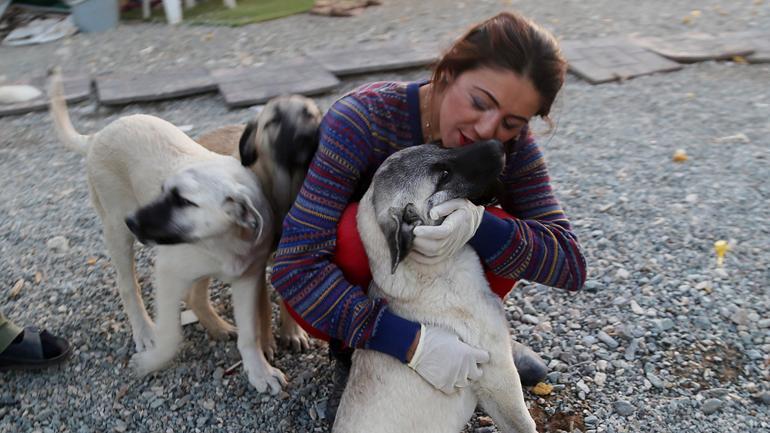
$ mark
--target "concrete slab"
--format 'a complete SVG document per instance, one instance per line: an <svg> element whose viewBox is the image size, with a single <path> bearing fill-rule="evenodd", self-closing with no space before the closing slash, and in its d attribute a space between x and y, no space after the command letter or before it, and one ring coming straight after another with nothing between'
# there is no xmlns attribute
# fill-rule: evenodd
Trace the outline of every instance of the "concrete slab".
<svg viewBox="0 0 770 433"><path fill-rule="evenodd" d="M311 52L306 53L330 72L338 76L343 76L366 73L388 71L429 65L437 60L439 56L438 47L418 46L408 43L402 43L388 42L390 43L364 44L343 49Z"/></svg>
<svg viewBox="0 0 770 433"><path fill-rule="evenodd" d="M183 68L185 69L163 71L141 74L120 73L100 76L95 79L99 102L106 105L117 105L135 102L143 102L164 100L214 91L216 90L216 84L208 70L201 68L195 69Z"/></svg>
<svg viewBox="0 0 770 433"><path fill-rule="evenodd" d="M28 79L11 82L5 84L25 84L33 86L39 89L43 94L37 98L26 102L11 104L0 104L0 116L23 114L29 112L47 110L49 101L47 97L47 76L39 76ZM84 73L62 71L62 81L65 99L69 103L73 103L81 101L88 98L91 92L91 77Z"/></svg>
<svg viewBox="0 0 770 433"><path fill-rule="evenodd" d="M749 31L722 33L718 37L734 42L737 44L748 46L752 48L754 52L745 57L749 63L770 63L770 30L754 30Z"/></svg>
<svg viewBox="0 0 770 433"><path fill-rule="evenodd" d="M666 72L680 69L681 65L659 56L652 52L632 43L627 38L596 38L598 39L584 40L561 41L560 45L563 53L568 62L570 71L593 84L597 84L619 80L660 72Z"/></svg>
<svg viewBox="0 0 770 433"><path fill-rule="evenodd" d="M290 60L266 64L256 67L229 69L221 69L212 71L212 75L228 106L233 107L249 106L264 103L274 97L284 94L301 94L306 96L324 93L336 87L340 83L336 76L327 71L316 62L306 58L298 58Z"/></svg>
<svg viewBox="0 0 770 433"><path fill-rule="evenodd" d="M632 35L631 40L637 44L672 60L682 63L691 63L712 60L728 60L736 56L747 56L754 51L752 45L741 39L727 39L711 34L696 32L691 32L677 35L654 37Z"/></svg>

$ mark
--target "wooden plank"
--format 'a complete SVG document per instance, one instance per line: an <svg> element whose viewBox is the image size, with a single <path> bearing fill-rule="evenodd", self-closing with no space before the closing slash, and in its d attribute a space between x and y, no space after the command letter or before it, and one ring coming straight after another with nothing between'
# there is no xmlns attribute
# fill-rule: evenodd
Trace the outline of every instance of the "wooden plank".
<svg viewBox="0 0 770 433"><path fill-rule="evenodd" d="M371 44L355 46L343 49L307 53L327 70L338 76L387 71L424 66L431 64L438 60L439 51L436 47L418 46L408 43L390 43Z"/></svg>
<svg viewBox="0 0 770 433"><path fill-rule="evenodd" d="M126 73L105 75L95 78L99 102L106 105L113 105L164 100L200 94L216 90L216 84L208 70L201 68L183 68L185 69L153 72L141 74L130 74Z"/></svg>
<svg viewBox="0 0 770 433"><path fill-rule="evenodd" d="M285 94L300 94L308 96L323 93L333 89L339 85L337 77L322 68L318 63L306 58L297 58L285 61L270 63L255 67L230 69L220 69L212 71L212 75L218 86L228 106L233 107L247 106L265 103L271 98Z"/></svg>
<svg viewBox="0 0 770 433"><path fill-rule="evenodd" d="M585 40L564 41L560 43L563 54L568 62L570 71L593 84L597 84L630 78L660 72L666 72L681 69L680 65L632 43L628 39L620 37L610 37Z"/></svg>
<svg viewBox="0 0 770 433"><path fill-rule="evenodd" d="M39 89L43 94L39 97L29 101L12 104L0 104L0 116L23 114L29 112L45 110L48 108L47 85L48 78L45 76L38 76L28 79L15 81L7 84L25 84L33 86ZM65 100L69 103L74 103L86 99L90 96L91 88L91 77L84 73L62 71L62 83Z"/></svg>

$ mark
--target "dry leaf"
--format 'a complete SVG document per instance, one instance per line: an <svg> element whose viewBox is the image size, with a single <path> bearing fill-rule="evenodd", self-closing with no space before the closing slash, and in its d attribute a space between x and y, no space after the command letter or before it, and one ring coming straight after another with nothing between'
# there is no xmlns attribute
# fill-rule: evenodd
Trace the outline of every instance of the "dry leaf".
<svg viewBox="0 0 770 433"><path fill-rule="evenodd" d="M9 294L11 298L15 298L19 294L25 283L25 279L19 279L14 285Z"/></svg>
<svg viewBox="0 0 770 433"><path fill-rule="evenodd" d="M675 162L681 163L687 161L689 157L683 149L677 149L674 153L672 159Z"/></svg>
<svg viewBox="0 0 770 433"><path fill-rule="evenodd" d="M478 419L479 426L484 427L492 426L494 424L492 419L490 417L486 416L478 416L477 421Z"/></svg>
<svg viewBox="0 0 770 433"><path fill-rule="evenodd" d="M745 57L737 55L732 57L732 61L735 63L740 64L748 64L748 62Z"/></svg>
<svg viewBox="0 0 770 433"><path fill-rule="evenodd" d="M539 396L545 396L551 394L552 390L553 390L553 386L542 382L539 382L538 384L531 389L531 392Z"/></svg>
<svg viewBox="0 0 770 433"><path fill-rule="evenodd" d="M39 271L37 272L36 272L34 276L34 280L35 284L40 284L40 281L41 283L43 277L41 272Z"/></svg>
<svg viewBox="0 0 770 433"><path fill-rule="evenodd" d="M87 259L86 264L90 266L95 265L98 260L99 259L95 257L91 257Z"/></svg>

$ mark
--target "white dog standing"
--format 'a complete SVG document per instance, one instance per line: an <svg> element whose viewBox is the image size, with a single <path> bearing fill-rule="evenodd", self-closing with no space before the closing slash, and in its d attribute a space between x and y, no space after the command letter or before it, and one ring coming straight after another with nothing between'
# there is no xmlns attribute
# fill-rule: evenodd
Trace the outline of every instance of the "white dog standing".
<svg viewBox="0 0 770 433"><path fill-rule="evenodd" d="M368 296L385 298L393 313L410 320L451 331L467 344L489 351L489 362L483 365L483 376L468 387L447 395L436 389L406 365L385 354L370 350L356 350L347 386L343 394L333 429L337 433L378 433L393 432L448 433L461 431L479 403L484 408L502 432L536 432L535 424L527 409L519 377L511 355L511 338L502 302L489 288L478 256L470 246L463 246L457 254L433 265L423 265L413 260L409 254L414 237L412 231L417 225L441 223L430 217L431 208L451 200L483 197L504 167L502 146L499 142L489 141L454 149L445 149L431 145L419 145L393 154L380 166L359 206L357 224L372 269L373 280Z"/></svg>
<svg viewBox="0 0 770 433"><path fill-rule="evenodd" d="M62 94L61 77L55 72L51 87L51 111L59 138L68 147L85 155L91 200L102 221L105 241L118 275L118 290L131 325L137 352L131 359L131 365L140 376L155 371L173 360L182 337L179 309L181 301L188 295L207 298L192 307L211 334L226 334L230 329L215 329L225 323L214 319L207 295L209 276L230 283L238 335L237 343L249 381L259 391L277 394L286 383L283 373L269 364L263 353L272 340L261 333L258 324L258 296L267 304L265 269L273 240L273 224L271 212L254 174L233 158L211 152L196 143L172 124L153 116L135 115L119 119L93 135L79 135L72 126ZM158 244L155 272L156 325L152 322L145 308L135 273L133 232L142 243Z"/></svg>

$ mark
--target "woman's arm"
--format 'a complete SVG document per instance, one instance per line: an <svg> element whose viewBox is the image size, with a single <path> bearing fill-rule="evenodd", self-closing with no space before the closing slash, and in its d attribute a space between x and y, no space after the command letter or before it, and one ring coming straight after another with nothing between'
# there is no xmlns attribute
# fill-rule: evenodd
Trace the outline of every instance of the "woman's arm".
<svg viewBox="0 0 770 433"><path fill-rule="evenodd" d="M283 234L276 253L272 274L272 284L292 309L314 328L353 347L366 347L386 353L405 361L408 350L420 328L419 324L399 318L388 311L383 301L370 299L361 287L348 282L338 267L332 261L336 245L337 224L370 161L374 148L366 114L366 107L353 97L346 97L334 104L321 123L319 147L300 191L283 224Z"/></svg>
<svg viewBox="0 0 770 433"><path fill-rule="evenodd" d="M505 219L486 212L476 233L470 242L483 261L494 274L507 278L522 279L569 290L579 290L583 286L586 276L585 260L578 241L565 214L553 194L543 156L531 137L526 137L520 147L509 158L503 177L505 194L501 201L502 208L514 217Z"/></svg>

